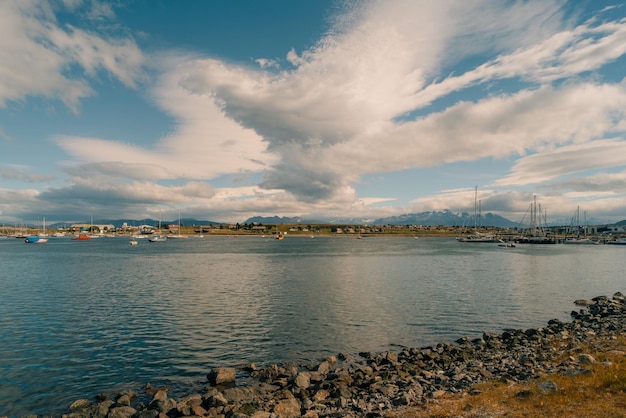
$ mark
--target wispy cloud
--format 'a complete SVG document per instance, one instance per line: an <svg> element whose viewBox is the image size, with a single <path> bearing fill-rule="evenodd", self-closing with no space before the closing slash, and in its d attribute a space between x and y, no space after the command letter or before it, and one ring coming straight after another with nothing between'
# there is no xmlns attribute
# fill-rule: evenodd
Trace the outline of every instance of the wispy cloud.
<svg viewBox="0 0 626 418"><path fill-rule="evenodd" d="M503 186L522 185L534 183L540 183L567 175L598 169L609 169L613 167L621 167L625 165L624 156L626 152L626 141L606 140L598 140L590 143L578 144L559 148L555 150L532 155L517 160L510 175L495 182L496 186Z"/></svg>
<svg viewBox="0 0 626 418"><path fill-rule="evenodd" d="M17 168L11 167L8 168L4 167L0 167L0 176L5 180L17 180L30 183L39 183L51 180L54 176L47 174L37 174L28 172L26 167Z"/></svg>
<svg viewBox="0 0 626 418"><path fill-rule="evenodd" d="M134 42L127 38L106 38L71 26L61 27L56 20L55 11L49 2L33 0L8 0L0 3L0 107L6 106L8 101L20 101L30 96L47 98L59 100L66 106L77 112L81 100L94 94L89 79L96 77L100 71L104 72L131 87L144 77L142 68L143 54Z"/></svg>

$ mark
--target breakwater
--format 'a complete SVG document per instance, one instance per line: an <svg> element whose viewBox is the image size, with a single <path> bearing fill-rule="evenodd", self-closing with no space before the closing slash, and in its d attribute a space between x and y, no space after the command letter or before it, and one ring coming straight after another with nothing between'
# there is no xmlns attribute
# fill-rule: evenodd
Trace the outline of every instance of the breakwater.
<svg viewBox="0 0 626 418"><path fill-rule="evenodd" d="M588 300L575 300L576 308L571 313L571 323L551 319L544 327L528 329L508 329L501 333L485 333L478 338L461 337L454 342L419 348L409 348L377 353L363 352L353 357L342 355L330 356L315 364L277 364L262 368L249 364L238 369L226 367L208 370L205 391L178 399L168 396L168 388L153 388L147 385L144 393L120 393L112 398L102 395L93 400L81 399L71 405L65 417L181 417L185 416L278 418L293 417L381 417L399 407L425 404L445 394L465 391L479 383L496 379L518 382L528 381L547 374L561 373L571 376L589 372L584 366L594 360L582 350L584 344L623 335L626 330L626 302L623 294L619 292L610 297L601 296ZM237 380L241 373L247 374L246 385L239 387Z"/></svg>

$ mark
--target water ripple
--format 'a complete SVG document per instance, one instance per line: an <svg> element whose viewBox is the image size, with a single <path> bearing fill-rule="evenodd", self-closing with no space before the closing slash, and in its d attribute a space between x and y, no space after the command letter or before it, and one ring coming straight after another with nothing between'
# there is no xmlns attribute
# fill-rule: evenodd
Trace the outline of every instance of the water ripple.
<svg viewBox="0 0 626 418"><path fill-rule="evenodd" d="M538 327L554 316L567 320L572 300L618 291L626 264L622 248L562 246L547 249L523 248L504 252L496 247L464 245L453 240L386 238L365 239L333 238L272 240L255 237L237 239L208 237L204 239L176 240L160 246L142 242L130 251L126 239L102 239L87 243L51 239L46 246L25 246L9 240L0 240L0 374L0 415L57 414L78 398L126 388L139 389L146 383L171 386L175 395L201 388L207 371L213 367L254 362L260 365L286 361L313 361L330 354L388 350L400 346L418 346L509 328Z"/></svg>

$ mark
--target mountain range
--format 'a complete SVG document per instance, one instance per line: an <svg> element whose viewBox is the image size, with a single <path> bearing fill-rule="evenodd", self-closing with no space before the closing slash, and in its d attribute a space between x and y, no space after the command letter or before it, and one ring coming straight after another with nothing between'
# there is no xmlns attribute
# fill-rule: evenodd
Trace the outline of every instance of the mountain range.
<svg viewBox="0 0 626 418"><path fill-rule="evenodd" d="M315 224L358 225L412 225L435 226L461 226L474 227L474 225L488 227L508 228L525 227L529 225L514 222L501 216L492 213L480 214L474 219L473 215L466 212L455 213L445 210L443 211L432 211L417 213L410 213L401 215L375 219L358 219L354 218L328 219L318 219L298 217L283 217L275 216L269 217L257 216L249 218L239 224L258 224L269 225L292 224L302 224L306 225ZM93 220L94 224L101 225L111 224L119 228L125 223L129 225L158 225L158 220L148 219L137 220L125 219L115 220ZM183 218L180 223L184 226L203 226L228 224L224 222L201 220L190 218ZM68 223L62 224L58 223L47 226L52 229L66 227ZM178 223L178 219L167 221L162 221L163 225ZM617 226L626 225L626 219L615 224ZM569 221L561 223L550 223L556 225L570 225Z"/></svg>

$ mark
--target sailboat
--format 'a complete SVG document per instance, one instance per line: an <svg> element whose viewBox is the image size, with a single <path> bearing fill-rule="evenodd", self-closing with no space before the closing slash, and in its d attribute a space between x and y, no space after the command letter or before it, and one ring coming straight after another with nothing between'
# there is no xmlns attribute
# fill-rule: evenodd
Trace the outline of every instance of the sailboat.
<svg viewBox="0 0 626 418"><path fill-rule="evenodd" d="M566 238L563 242L565 244L593 245L597 245L601 242L592 239L586 236L587 232L586 217L585 213L585 225L581 226L580 223L580 209L578 205L577 209L575 219L576 217L575 227L572 223L570 230L575 233L575 236L570 237ZM583 233L583 237L579 236L582 228Z"/></svg>
<svg viewBox="0 0 626 418"><path fill-rule="evenodd" d="M25 243L35 243L40 244L47 243L48 239L46 234L45 223L45 216L43 219L43 230L42 234L32 236L28 236L24 239Z"/></svg>
<svg viewBox="0 0 626 418"><path fill-rule="evenodd" d="M479 233L478 228L478 220L479 216L477 194L477 186L475 186L474 216L474 233L463 237L459 237L458 241L462 242L471 243L494 243L498 242L497 236L493 235L487 235Z"/></svg>
<svg viewBox="0 0 626 418"><path fill-rule="evenodd" d="M178 227L178 233L176 234L170 234L167 236L168 238L177 239L186 239L187 237L186 235L182 235L181 232L181 221L180 212L179 210Z"/></svg>
<svg viewBox="0 0 626 418"><path fill-rule="evenodd" d="M149 239L150 242L164 242L167 240L167 236L161 234L161 215L160 213L159 219L158 234L154 235L152 235Z"/></svg>
<svg viewBox="0 0 626 418"><path fill-rule="evenodd" d="M540 205L538 206L535 195L534 201L530 206L530 227L525 233L515 238L514 241L521 244L555 244L556 242L555 238L550 237L541 223L541 217L540 213L541 209Z"/></svg>

